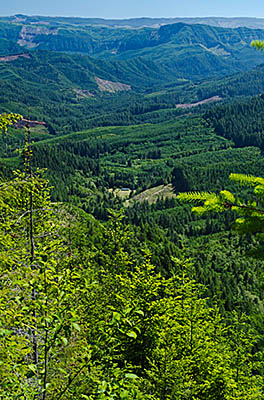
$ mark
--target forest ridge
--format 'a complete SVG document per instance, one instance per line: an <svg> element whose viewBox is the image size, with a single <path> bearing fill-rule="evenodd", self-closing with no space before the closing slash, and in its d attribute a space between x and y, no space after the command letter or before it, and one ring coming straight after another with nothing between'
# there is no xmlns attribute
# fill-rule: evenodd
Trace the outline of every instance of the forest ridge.
<svg viewBox="0 0 264 400"><path fill-rule="evenodd" d="M257 41L256 47L262 49L264 36L260 19L216 18L172 20L158 19L104 20L98 19L31 17L20 15L0 18L0 178L0 398L30 400L250 400L263 399L264 309L263 287L264 99L264 79L263 54L251 46L252 41Z"/></svg>

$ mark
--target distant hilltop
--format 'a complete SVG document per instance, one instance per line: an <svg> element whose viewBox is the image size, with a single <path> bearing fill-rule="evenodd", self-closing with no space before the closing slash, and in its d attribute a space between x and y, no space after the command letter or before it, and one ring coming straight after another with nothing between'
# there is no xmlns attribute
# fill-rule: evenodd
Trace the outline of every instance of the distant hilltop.
<svg viewBox="0 0 264 400"><path fill-rule="evenodd" d="M162 25L173 24L179 22L183 22L189 24L204 24L212 26L228 28L246 27L254 29L264 29L264 18L242 17L192 17L154 18L144 17L140 18L120 19L87 18L75 17L57 17L35 16L29 16L21 14L14 15L16 16L1 17L0 20L7 20L14 23L37 24L41 24L54 26L63 24L80 25L97 25L105 26L138 28L145 27L158 27Z"/></svg>

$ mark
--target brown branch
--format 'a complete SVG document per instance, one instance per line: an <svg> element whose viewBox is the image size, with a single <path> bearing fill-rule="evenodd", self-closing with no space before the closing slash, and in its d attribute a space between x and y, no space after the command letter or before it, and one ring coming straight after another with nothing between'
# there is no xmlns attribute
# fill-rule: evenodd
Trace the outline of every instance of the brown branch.
<svg viewBox="0 0 264 400"><path fill-rule="evenodd" d="M62 397L66 392L69 388L72 383L78 376L86 366L86 362L76 373L72 378L70 375L68 383L61 393L59 395L56 400L60 400Z"/></svg>
<svg viewBox="0 0 264 400"><path fill-rule="evenodd" d="M40 208L38 209L34 209L30 210L32 209L26 211L18 218L14 224L16 225L24 216L30 213L34 213L40 211L47 211L52 209L48 208Z"/></svg>
<svg viewBox="0 0 264 400"><path fill-rule="evenodd" d="M49 350L48 345L48 326L46 318L47 316L47 306L48 302L47 289L47 281L46 268L44 272L45 288L45 298L46 296L45 305L45 330L44 349L44 367L45 373L44 371L43 387L44 391L42 400L45 400L46 398L46 390L48 371L48 354Z"/></svg>
<svg viewBox="0 0 264 400"><path fill-rule="evenodd" d="M33 265L35 257L34 229L33 208L33 191L31 187L29 202L29 209L27 213L29 214L29 235L30 255L30 259L31 269L35 269L34 265ZM38 337L37 316L36 309L34 309L33 312L34 327L33 327L32 332L33 340L32 338L34 364L38 367L39 360ZM29 177L31 183L33 177L31 161L31 157L29 157L28 160L25 160L25 168L28 161ZM25 149L28 144L30 147L30 131L29 126L27 130L27 134L25 137ZM36 289L33 283L32 292L32 301L34 305L36 298ZM40 392L34 396L35 399L40 398Z"/></svg>
<svg viewBox="0 0 264 400"><path fill-rule="evenodd" d="M231 208L236 207L244 209L251 211L253 211L257 212L261 214L264 214L264 210L262 209L257 208L245 205L246 204L241 205L237 204L232 204L225 202L223 204L225 208L229 209L233 209Z"/></svg>

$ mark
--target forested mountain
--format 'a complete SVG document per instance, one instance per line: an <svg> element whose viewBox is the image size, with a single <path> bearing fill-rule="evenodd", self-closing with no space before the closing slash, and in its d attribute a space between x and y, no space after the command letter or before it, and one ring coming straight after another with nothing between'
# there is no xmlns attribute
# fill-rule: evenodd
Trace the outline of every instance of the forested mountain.
<svg viewBox="0 0 264 400"><path fill-rule="evenodd" d="M264 30L241 27L234 29L181 22L165 24L166 20L150 20L112 21L72 18L29 17L19 15L0 19L0 127L4 132L0 137L0 296L0 398L30 400L147 400L263 400L264 354L263 240L264 56L249 46L252 39L264 39ZM193 213L190 204L181 202L183 198L206 202ZM244 21L211 18L211 24L240 24ZM247 20L243 23L258 23L262 21ZM235 174L236 179L230 181L229 174ZM242 214L236 222L235 212ZM13 112L24 115L4 115ZM251 186L255 188L253 201Z"/></svg>
<svg viewBox="0 0 264 400"><path fill-rule="evenodd" d="M23 18L19 18L14 21L0 22L0 30L1 34L0 49L3 54L16 52L18 47L32 49L82 53L102 58L109 58L127 60L131 63L142 62L148 65L151 61L151 70L162 69L166 75L174 73L176 77L196 79L207 78L211 76L222 76L245 70L261 62L261 55L249 48L252 40L263 39L264 35L261 29L250 29L243 27L233 29L207 26L203 25L190 25L180 22L175 24L165 25L158 28L148 28L134 29L126 27L122 28L95 26L84 24L75 25L51 24L39 21L33 22ZM143 66L143 71L147 68Z"/></svg>
<svg viewBox="0 0 264 400"><path fill-rule="evenodd" d="M126 125L147 122L161 122L185 113L187 108L193 112L200 112L200 108L206 106L206 102L215 99L225 101L233 97L260 94L264 91L264 70L263 64L250 71L219 79L213 79L194 82L178 78L173 68L166 67L150 60L139 58L131 60L104 60L94 59L90 57L44 51L30 51L17 55L0 57L0 110L17 112L32 120L45 121L51 133L68 133L72 131L99 126L116 125ZM197 106L192 108L193 104Z"/></svg>

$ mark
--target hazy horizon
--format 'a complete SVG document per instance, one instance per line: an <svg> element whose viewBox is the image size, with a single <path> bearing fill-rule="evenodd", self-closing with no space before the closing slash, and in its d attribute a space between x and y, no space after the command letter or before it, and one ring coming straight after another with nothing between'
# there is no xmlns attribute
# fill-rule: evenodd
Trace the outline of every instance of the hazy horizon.
<svg viewBox="0 0 264 400"><path fill-rule="evenodd" d="M177 17L182 18L208 17L239 18L243 17L260 18L264 18L264 2L259 0L246 1L232 0L225 0L214 2L210 0L190 0L184 3L177 0L165 0L161 2L160 0L136 0L124 2L121 0L114 0L110 2L107 0L98 0L94 2L90 0L77 0L73 2L70 0L47 0L43 3L35 0L11 0L1 5L0 16L10 16L18 14L22 14L32 16L37 15L44 16L96 18L115 19L148 18L173 18Z"/></svg>
<svg viewBox="0 0 264 400"><path fill-rule="evenodd" d="M241 16L233 15L235 16L212 15L191 15L185 16L181 15L167 16L157 16L143 15L131 17L112 17L94 16L72 15L65 15L59 14L55 15L47 14L42 14L44 13L38 14L34 13L34 14L25 13L3 14L0 12L0 17L10 17L18 15L23 15L29 17L42 17L61 18L59 17L66 18L84 18L84 19L88 18L97 19L114 20L147 19L161 19L188 18L208 18L208 19L212 18L235 19L233 18L241 19L245 18L256 19L264 19L264 16Z"/></svg>

